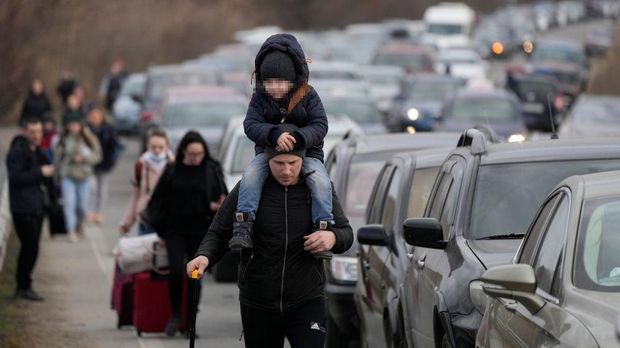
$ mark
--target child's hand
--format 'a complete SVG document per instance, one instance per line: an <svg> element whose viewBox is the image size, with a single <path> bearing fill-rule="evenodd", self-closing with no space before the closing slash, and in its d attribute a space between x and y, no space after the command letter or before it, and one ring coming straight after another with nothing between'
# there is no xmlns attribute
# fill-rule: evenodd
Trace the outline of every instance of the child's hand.
<svg viewBox="0 0 620 348"><path fill-rule="evenodd" d="M277 141L277 147L279 147L278 151L283 152L288 152L293 150L294 149L294 145L296 142L295 138L287 132L283 132L280 136Z"/></svg>

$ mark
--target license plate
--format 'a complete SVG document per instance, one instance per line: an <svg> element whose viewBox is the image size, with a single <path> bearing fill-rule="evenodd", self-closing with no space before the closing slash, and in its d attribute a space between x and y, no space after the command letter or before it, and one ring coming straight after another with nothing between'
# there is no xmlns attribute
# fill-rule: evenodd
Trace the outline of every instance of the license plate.
<svg viewBox="0 0 620 348"><path fill-rule="evenodd" d="M544 105L540 103L525 103L523 106L523 111L527 113L543 113L544 111Z"/></svg>

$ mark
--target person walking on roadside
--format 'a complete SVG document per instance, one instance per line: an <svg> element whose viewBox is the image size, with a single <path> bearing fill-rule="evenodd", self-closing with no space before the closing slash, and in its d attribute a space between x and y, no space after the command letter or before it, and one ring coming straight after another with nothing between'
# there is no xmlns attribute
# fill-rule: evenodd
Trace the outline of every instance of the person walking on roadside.
<svg viewBox="0 0 620 348"><path fill-rule="evenodd" d="M89 111L87 117L87 125L97 138L101 147L102 159L94 168L94 174L91 178L90 183L91 189L90 209L87 215L87 219L89 223L101 224L103 220L103 215L102 211L107 199L109 187L108 186L108 179L109 173L114 167L118 159L121 146L117 135L113 127L105 121L104 110L94 104Z"/></svg>
<svg viewBox="0 0 620 348"><path fill-rule="evenodd" d="M45 92L43 84L40 79L35 79L32 83L27 96L23 103L20 118L19 125L22 126L26 118L33 117L42 120L52 112L51 104Z"/></svg>
<svg viewBox="0 0 620 348"><path fill-rule="evenodd" d="M155 223L153 227L161 238L165 241L169 262L170 273L169 278L169 298L174 314L164 330L167 336L174 336L179 329L181 322L181 304L185 270L187 259L194 256L210 225L214 215L217 211L227 192L222 173L219 163L211 158L207 144L200 134L195 131L188 131L179 143L175 162L168 165L157 184L147 207L147 212L150 218L157 215L157 219L164 223ZM189 298L194 298L195 287L189 287Z"/></svg>
<svg viewBox="0 0 620 348"><path fill-rule="evenodd" d="M78 112L69 114L64 120L64 128L63 133L56 147L54 156L56 161L61 184L67 233L70 241L78 242L78 233L83 235L83 220L88 209L89 191L89 178L94 174L94 166L99 163L102 157L100 145L96 137L84 124Z"/></svg>
<svg viewBox="0 0 620 348"><path fill-rule="evenodd" d="M125 69L125 63L123 59L119 58L112 63L109 71L101 81L99 93L103 99L107 110L112 112L112 107L118 96L124 82L128 75Z"/></svg>
<svg viewBox="0 0 620 348"><path fill-rule="evenodd" d="M169 141L166 132L161 129L153 129L148 133L147 144L147 151L141 155L139 159L135 162L133 176L131 183L133 190L131 202L124 216L119 225L119 229L120 233L125 234L129 232L137 220L139 224L139 234L142 235L156 232L142 221L140 216L146 207L153 191L167 164L174 161L174 155L169 148Z"/></svg>
<svg viewBox="0 0 620 348"><path fill-rule="evenodd" d="M76 79L74 73L67 71L62 71L61 77L57 86L57 92L64 110L67 108L68 97L74 93L74 91L78 84Z"/></svg>
<svg viewBox="0 0 620 348"><path fill-rule="evenodd" d="M327 251L343 254L353 243L353 231L332 189L334 225L328 230L314 231L312 217L312 202L306 178L317 173L302 173L302 166L305 150L277 151L273 146L265 148L265 157L269 164L270 174L262 188L261 197L254 222L253 249L241 249L240 271L238 283L244 339L246 347L282 347L286 336L292 348L307 347L323 348L326 335L326 308L324 288L326 277L322 259L314 258L314 254ZM239 197L239 183L223 203L193 260L186 265L188 276L196 269L201 276L206 268L215 265L229 249L228 244L233 234L233 220Z"/></svg>
<svg viewBox="0 0 620 348"><path fill-rule="evenodd" d="M52 179L54 172L54 166L50 164L39 147L43 134L43 127L40 119L31 117L23 119L23 132L12 140L6 161L9 185L10 208L16 233L21 243L17 265L17 286L15 297L35 301L40 301L44 299L32 289L32 282L31 275L37 260L43 219L49 200L53 199Z"/></svg>

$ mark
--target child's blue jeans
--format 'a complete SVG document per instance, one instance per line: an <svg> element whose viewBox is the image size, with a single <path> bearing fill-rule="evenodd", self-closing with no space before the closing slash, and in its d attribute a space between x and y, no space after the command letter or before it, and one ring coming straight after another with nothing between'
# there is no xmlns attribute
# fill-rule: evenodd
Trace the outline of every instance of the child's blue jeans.
<svg viewBox="0 0 620 348"><path fill-rule="evenodd" d="M315 158L307 157L303 160L302 169L302 173L313 173L304 178L310 190L312 202L312 217L313 223L320 221L326 221L333 224L334 220L332 212L332 186L326 169L322 161ZM244 173L240 184L237 211L247 213L253 217L258 207L263 186L266 179L270 172L269 164L264 153L260 153L249 164Z"/></svg>

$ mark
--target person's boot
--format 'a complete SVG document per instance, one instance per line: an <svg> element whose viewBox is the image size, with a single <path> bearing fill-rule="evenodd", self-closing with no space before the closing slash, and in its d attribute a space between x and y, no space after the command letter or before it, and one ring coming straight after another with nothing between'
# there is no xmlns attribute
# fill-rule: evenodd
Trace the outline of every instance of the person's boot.
<svg viewBox="0 0 620 348"><path fill-rule="evenodd" d="M179 329L180 327L180 316L176 314L170 319L165 328L165 334L168 336L174 336Z"/></svg>
<svg viewBox="0 0 620 348"><path fill-rule="evenodd" d="M253 247L252 237L253 229L253 225L254 219L248 213L236 212L233 225L233 235L229 243L229 247L231 250L248 249Z"/></svg>
<svg viewBox="0 0 620 348"><path fill-rule="evenodd" d="M38 294L31 288L27 289L18 289L15 294L15 298L25 299L28 300L38 302L44 301L44 298Z"/></svg>
<svg viewBox="0 0 620 348"><path fill-rule="evenodd" d="M318 221L316 225L314 225L313 232L320 230L328 231L332 230L330 224L326 221L320 220L322 221ZM334 254L330 251L321 251L323 252L314 253L313 256L317 259L327 260L331 260Z"/></svg>

